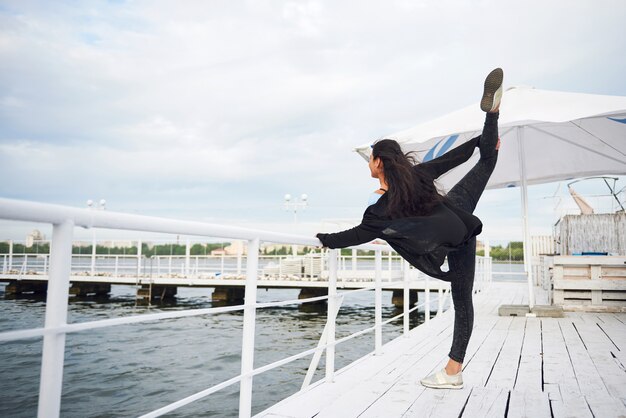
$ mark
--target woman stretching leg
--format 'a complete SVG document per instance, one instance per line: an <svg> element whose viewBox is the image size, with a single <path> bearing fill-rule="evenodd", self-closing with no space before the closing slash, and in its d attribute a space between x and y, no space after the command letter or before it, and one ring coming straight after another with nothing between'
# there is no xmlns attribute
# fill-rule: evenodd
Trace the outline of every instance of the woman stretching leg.
<svg viewBox="0 0 626 418"><path fill-rule="evenodd" d="M451 282L452 296L455 309L454 334L447 367L421 380L422 385L437 388L463 388L461 370L473 325L472 289L474 280L476 236L482 231L482 222L472 214L496 164L499 145L497 123L503 76L501 69L496 69L486 77L481 109L487 113L482 135L472 139L435 159L417 165L411 155L403 153L397 141L386 139L373 144L369 163L370 175L380 181L380 188L373 193L360 225L342 232L317 235L324 247L341 248L368 242L376 238L382 238L412 265L430 276ZM439 194L434 184L435 180L444 173L468 160L476 147L480 148L481 157L476 165L444 196ZM440 268L448 255L449 271L443 272Z"/></svg>
<svg viewBox="0 0 626 418"><path fill-rule="evenodd" d="M453 339L448 362L444 371L440 371L422 380L422 384L429 387L442 388L453 388L462 387L462 381L461 370L467 347L472 333L474 314L472 299L475 272L476 238L472 237L468 242L457 250L448 253L449 270L456 272L456 276L451 279L451 289L455 312ZM488 112L480 141L480 148L481 156L478 162L446 195L448 200L457 207L471 213L473 212L490 176L496 165L499 146L497 127L498 114L496 109L493 114Z"/></svg>

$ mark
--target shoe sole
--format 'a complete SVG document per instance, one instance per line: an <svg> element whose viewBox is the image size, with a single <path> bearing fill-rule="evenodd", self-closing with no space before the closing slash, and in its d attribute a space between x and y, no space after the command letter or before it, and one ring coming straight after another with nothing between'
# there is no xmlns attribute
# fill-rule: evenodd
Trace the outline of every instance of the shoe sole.
<svg viewBox="0 0 626 418"><path fill-rule="evenodd" d="M503 70L500 68L496 68L489 73L485 80L484 86L484 90L480 105L481 109L485 112L490 112L494 110L494 103L498 103L501 95L501 90L503 78Z"/></svg>
<svg viewBox="0 0 626 418"><path fill-rule="evenodd" d="M419 382L424 386L429 388L440 389L461 389L463 388L463 384L458 385L448 384L430 384L422 382Z"/></svg>

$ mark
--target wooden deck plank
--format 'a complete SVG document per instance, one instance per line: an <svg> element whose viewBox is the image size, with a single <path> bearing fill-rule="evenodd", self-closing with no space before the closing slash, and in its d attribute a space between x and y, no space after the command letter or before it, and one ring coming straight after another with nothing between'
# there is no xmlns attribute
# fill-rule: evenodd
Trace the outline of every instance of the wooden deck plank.
<svg viewBox="0 0 626 418"><path fill-rule="evenodd" d="M419 379L441 367L443 362L447 359L447 352L449 351L450 337L444 341L440 341L438 349L434 349L429 356L413 363L415 366L408 366L406 362L403 364L405 373L401 376L392 376L395 381L383 391L384 387L374 387L370 384L364 383L369 388L364 391L357 386L352 392L359 393L361 407L364 403L366 407L362 416L374 417L379 416L399 415L407 411L406 400L418 397L423 393L425 388L419 384ZM338 410L345 411L345 407L355 409L359 404L353 396L344 397L336 404L330 405L325 409L334 411ZM480 304L479 314L493 311L497 301L493 299L488 303ZM488 330L497 317L484 316L487 320L481 326ZM480 334L472 339L480 341ZM324 416L326 412L322 411L319 416ZM348 414L353 410L348 409Z"/></svg>
<svg viewBox="0 0 626 418"><path fill-rule="evenodd" d="M432 362L418 369L410 369L402 379L380 398L367 412L363 417L385 416L396 411L411 417L417 411L424 412L425 408L432 411L432 416L437 416L443 411L437 411L445 397L445 406L444 411L455 410L458 415L469 394L468 390L464 395L457 390L453 391L444 391L426 388L419 383L420 379L444 366L449 348L449 341L446 341L446 345L442 351L446 355L438 362ZM474 343L469 346L465 357L471 359L478 350L497 322L496 317L489 317L476 326L471 339ZM406 405L393 408L392 406L398 404L403 395L409 391L413 398L403 398L410 401L408 411ZM441 395L442 392L453 392L456 394Z"/></svg>
<svg viewBox="0 0 626 418"><path fill-rule="evenodd" d="M526 324L526 318L516 317L512 320L504 343L485 386L493 388L498 387L509 389L513 389L516 377L522 349Z"/></svg>
<svg viewBox="0 0 626 418"><path fill-rule="evenodd" d="M593 363L609 394L618 398L626 399L626 372L611 354L618 351L612 341L603 333L599 331L596 323L583 322L577 320L573 323L582 340Z"/></svg>
<svg viewBox="0 0 626 418"><path fill-rule="evenodd" d="M508 390L501 388L487 388L478 386L473 388L461 417L470 417L499 418L504 418L509 394Z"/></svg>
<svg viewBox="0 0 626 418"><path fill-rule="evenodd" d="M527 318L523 344L517 376L515 382L514 388L521 388L524 390L542 391L542 351L541 328L541 318Z"/></svg>
<svg viewBox="0 0 626 418"><path fill-rule="evenodd" d="M575 318L562 318L558 320L568 351L573 369L579 384L579 388L594 416L600 416L604 417L626 415L626 408L622 402L618 401L611 396L590 355L575 327ZM623 378L621 383L624 384Z"/></svg>
<svg viewBox="0 0 626 418"><path fill-rule="evenodd" d="M510 326L514 318L512 317L499 317L493 330L481 345L479 349L474 356L469 359L466 363L463 370L464 374L464 383L473 386L484 386L503 346Z"/></svg>
<svg viewBox="0 0 626 418"><path fill-rule="evenodd" d="M510 394L507 418L551 418L550 403L547 393L540 390L513 390Z"/></svg>
<svg viewBox="0 0 626 418"><path fill-rule="evenodd" d="M527 288L524 284L494 283L490 288L476 295L475 325L466 356L464 371L465 388L460 390L439 390L423 388L418 379L444 366L449 349L454 317L452 310L432 319L428 325L412 330L408 338L399 338L385 345L381 356L368 356L336 372L335 383L319 382L258 415L262 417L384 417L503 417L508 403L508 417L550 417L550 407L554 417L609 417L626 416L625 401L626 373L618 360L626 353L626 322L626 314L592 313L566 313L566 318L497 317L497 309L500 304L525 301Z"/></svg>
<svg viewBox="0 0 626 418"><path fill-rule="evenodd" d="M439 318L432 319L428 326L415 329L411 339L400 338L385 346L383 355L379 356L370 355L361 362L358 366L348 367L336 372L335 381L331 384L318 383L319 387L309 393L298 393L273 407L271 412L287 414L293 413L291 404L294 397L299 397L297 416L312 416L319 413L323 409L338 402L344 402L343 398L350 397L349 393L366 387L364 397L373 396L380 390L384 390L384 385L369 388L363 383L373 381L376 377L394 375L403 370L407 360L413 358L414 362L433 350L440 341L448 339L451 334L451 322L444 317L451 312L446 312ZM363 408L367 407L366 403Z"/></svg>

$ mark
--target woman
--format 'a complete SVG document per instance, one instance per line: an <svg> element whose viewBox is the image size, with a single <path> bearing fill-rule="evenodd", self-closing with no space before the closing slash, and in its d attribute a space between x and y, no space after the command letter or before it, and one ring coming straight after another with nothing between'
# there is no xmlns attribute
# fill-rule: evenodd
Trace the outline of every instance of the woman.
<svg viewBox="0 0 626 418"><path fill-rule="evenodd" d="M455 309L454 334L448 362L445 368L421 380L424 387L462 389L462 365L473 326L472 290L475 272L476 236L482 231L482 223L472 213L495 167L500 143L497 124L502 89L503 71L498 67L487 76L480 108L487 113L482 135L468 141L438 158L416 165L410 154L404 154L396 141L386 139L378 141L373 145L369 163L371 175L380 181L380 188L373 193L360 225L342 232L317 235L324 247L341 248L368 242L376 238L382 238L412 265L430 276L451 282L452 297ZM468 160L476 147L480 149L480 160L445 196L439 194L433 181L446 172ZM445 272L439 269L447 255L449 270Z"/></svg>

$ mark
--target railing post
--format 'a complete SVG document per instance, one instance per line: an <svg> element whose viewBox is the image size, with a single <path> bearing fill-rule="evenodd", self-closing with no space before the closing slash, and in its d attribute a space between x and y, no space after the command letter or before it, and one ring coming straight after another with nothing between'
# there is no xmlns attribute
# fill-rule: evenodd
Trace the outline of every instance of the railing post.
<svg viewBox="0 0 626 418"><path fill-rule="evenodd" d="M403 269L404 288L403 295L403 328L404 336L408 337L409 330L409 326L410 294L409 284L410 280L410 270L409 263L403 259L402 263Z"/></svg>
<svg viewBox="0 0 626 418"><path fill-rule="evenodd" d="M443 291L441 287L439 287L438 292L438 306L437 315L441 314L443 310Z"/></svg>
<svg viewBox="0 0 626 418"><path fill-rule="evenodd" d="M388 253L388 272L389 270L388 282L391 282L392 278L392 253L391 249Z"/></svg>
<svg viewBox="0 0 626 418"><path fill-rule="evenodd" d="M253 376L247 374L252 372L254 365L254 355L255 333L256 304L257 282L258 277L259 237L248 242L248 250L244 306L243 330L241 364L241 371L242 377L240 385L239 418L248 418L251 416L252 390Z"/></svg>
<svg viewBox="0 0 626 418"><path fill-rule="evenodd" d="M327 344L326 353L326 382L333 382L334 377L335 357L335 340L336 324L337 302L336 297L337 293L337 289L338 251L337 249L331 249L329 252L329 267L328 290L327 313L327 333L326 340Z"/></svg>
<svg viewBox="0 0 626 418"><path fill-rule="evenodd" d="M13 240L9 240L9 250L8 267L7 272L10 273L11 269L12 271L13 257Z"/></svg>
<svg viewBox="0 0 626 418"><path fill-rule="evenodd" d="M242 264L243 242L239 241L237 241L237 276L241 275L242 265Z"/></svg>
<svg viewBox="0 0 626 418"><path fill-rule="evenodd" d="M375 250L375 355L379 355L382 354L381 348L382 346L382 290L381 286L382 276L382 250Z"/></svg>
<svg viewBox="0 0 626 418"><path fill-rule="evenodd" d="M119 263L119 255L115 255L114 275L114 277L118 277Z"/></svg>
<svg viewBox="0 0 626 418"><path fill-rule="evenodd" d="M69 282L72 245L73 222L69 220L61 224L54 224L51 247L50 273L48 283L45 320L45 329L60 327L66 324L69 293ZM56 332L43 335L42 360L38 409L38 418L59 417L60 413L65 346L65 332Z"/></svg>
<svg viewBox="0 0 626 418"><path fill-rule="evenodd" d="M138 239L137 248L137 277L138 281L141 275L142 267L142 241Z"/></svg>
<svg viewBox="0 0 626 418"><path fill-rule="evenodd" d="M428 322L430 319L430 291L429 287L430 285L429 280L429 276L428 275L424 275L425 279L425 322Z"/></svg>
<svg viewBox="0 0 626 418"><path fill-rule="evenodd" d="M221 255L221 264L220 266L221 276L224 277L224 271L225 259L225 255L223 252Z"/></svg>
<svg viewBox="0 0 626 418"><path fill-rule="evenodd" d="M184 273L185 276L188 276L190 272L190 240L188 239L186 240L185 253Z"/></svg>
<svg viewBox="0 0 626 418"><path fill-rule="evenodd" d="M95 229L92 228L92 245L91 266L91 276L95 276L96 253L97 246L95 234Z"/></svg>
<svg viewBox="0 0 626 418"><path fill-rule="evenodd" d="M357 249L352 248L352 270L355 271L357 270Z"/></svg>

